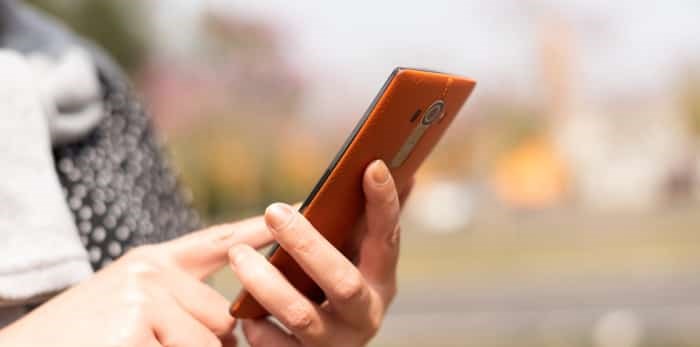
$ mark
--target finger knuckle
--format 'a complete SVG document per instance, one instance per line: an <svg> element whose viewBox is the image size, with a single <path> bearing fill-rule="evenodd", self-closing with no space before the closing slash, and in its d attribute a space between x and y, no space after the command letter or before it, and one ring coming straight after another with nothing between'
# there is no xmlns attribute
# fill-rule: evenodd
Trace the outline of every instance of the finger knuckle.
<svg viewBox="0 0 700 347"><path fill-rule="evenodd" d="M382 317L379 315L372 315L367 321L367 329L365 332L368 339L374 337L382 326Z"/></svg>
<svg viewBox="0 0 700 347"><path fill-rule="evenodd" d="M366 337L368 340L375 336L380 329L382 324L382 317L378 316L372 316L368 321L368 328L366 332Z"/></svg>
<svg viewBox="0 0 700 347"><path fill-rule="evenodd" d="M295 303L290 305L286 311L286 314L284 318L284 323L290 330L298 332L310 330L314 323L314 309L309 304Z"/></svg>
<svg viewBox="0 0 700 347"><path fill-rule="evenodd" d="M386 240L390 248L394 248L398 247L400 241L401 233L401 226L397 222L387 236L387 240Z"/></svg>
<svg viewBox="0 0 700 347"><path fill-rule="evenodd" d="M391 201L384 206L388 209L388 215L391 219L395 221L399 219L400 211L400 206L398 200L398 196L395 194L393 194L393 197Z"/></svg>
<svg viewBox="0 0 700 347"><path fill-rule="evenodd" d="M365 291L365 282L363 276L356 270L354 269L340 279L342 280L337 282L334 288L334 296L338 299L345 302L356 301L362 297Z"/></svg>
<svg viewBox="0 0 700 347"><path fill-rule="evenodd" d="M129 312L129 314L133 321L143 322L144 324L152 318L152 310L156 301L155 296L146 288L138 283L131 281L128 285L127 289L124 293L122 301L125 309Z"/></svg>
<svg viewBox="0 0 700 347"><path fill-rule="evenodd" d="M124 266L124 270L127 278L134 279L138 283L142 283L141 280L150 280L155 278L159 276L161 268L158 264L150 261L144 260L136 260L129 262Z"/></svg>
<svg viewBox="0 0 700 347"><path fill-rule="evenodd" d="M385 291L386 301L386 306L390 305L396 296L398 292L398 286L394 283L392 283L386 287Z"/></svg>
<svg viewBox="0 0 700 347"><path fill-rule="evenodd" d="M295 242L293 246L294 251L299 254L312 254L316 247L316 241L313 237L307 236L300 236Z"/></svg>
<svg viewBox="0 0 700 347"><path fill-rule="evenodd" d="M134 248L127 253L121 260L122 265L126 269L127 275L142 278L151 278L156 276L169 265L169 260L159 247L152 245L147 245Z"/></svg>
<svg viewBox="0 0 700 347"><path fill-rule="evenodd" d="M147 326L151 322L153 321L153 316L152 314L148 304L146 304L147 300L143 300L145 301L137 302L133 301L130 307L132 321L143 326Z"/></svg>
<svg viewBox="0 0 700 347"><path fill-rule="evenodd" d="M362 330L363 334L362 335L368 339L368 340L375 336L380 329L382 325L385 312L387 308L379 301L374 301L374 304L370 306L365 324Z"/></svg>
<svg viewBox="0 0 700 347"><path fill-rule="evenodd" d="M374 213L382 216L384 223L391 224L397 224L400 216L401 207L400 207L398 195L395 192L389 195L386 195L379 199L375 202L370 205L375 212Z"/></svg>

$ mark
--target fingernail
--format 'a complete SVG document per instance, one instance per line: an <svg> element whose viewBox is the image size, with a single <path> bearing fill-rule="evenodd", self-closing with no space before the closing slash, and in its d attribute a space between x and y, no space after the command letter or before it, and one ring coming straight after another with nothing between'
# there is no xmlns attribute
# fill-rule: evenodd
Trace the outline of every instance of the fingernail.
<svg viewBox="0 0 700 347"><path fill-rule="evenodd" d="M235 269L239 266L246 256L246 250L244 245L234 245L229 251L229 256L231 264Z"/></svg>
<svg viewBox="0 0 700 347"><path fill-rule="evenodd" d="M278 231L284 228L290 221L292 217L294 212L290 206L286 204L282 203L274 203L268 207L265 214L268 225L274 231Z"/></svg>
<svg viewBox="0 0 700 347"><path fill-rule="evenodd" d="M376 184L381 185L387 183L390 177L390 174L388 168L382 160L376 160L373 164L372 179Z"/></svg>

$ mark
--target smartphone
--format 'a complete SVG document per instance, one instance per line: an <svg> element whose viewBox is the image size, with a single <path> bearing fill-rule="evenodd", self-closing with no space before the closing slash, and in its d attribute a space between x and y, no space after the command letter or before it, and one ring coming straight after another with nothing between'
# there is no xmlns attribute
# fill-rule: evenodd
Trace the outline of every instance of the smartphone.
<svg viewBox="0 0 700 347"><path fill-rule="evenodd" d="M390 169L392 176L399 191L409 184L416 171L443 135L470 95L476 84L473 80L459 76L426 70L399 67L393 71L363 116L302 205L299 210L327 240L347 256L354 238L353 229L364 213L365 201L362 185L363 174L368 164L377 159L383 160ZM298 291L319 304L325 300L324 293L283 248L275 245L269 255L269 259ZM260 318L269 314L249 293L243 290L230 308L231 315L240 318Z"/></svg>

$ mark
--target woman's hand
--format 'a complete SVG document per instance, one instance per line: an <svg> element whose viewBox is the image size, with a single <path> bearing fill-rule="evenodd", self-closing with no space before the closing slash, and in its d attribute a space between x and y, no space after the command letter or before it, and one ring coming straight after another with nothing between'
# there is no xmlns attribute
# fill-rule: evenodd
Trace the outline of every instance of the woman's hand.
<svg viewBox="0 0 700 347"><path fill-rule="evenodd" d="M163 244L136 248L86 281L52 299L12 325L0 331L0 345L5 347L24 346L90 347L123 346L154 347L158 346L179 347L235 346L235 340L231 334L236 321L228 313L229 301L200 280L226 263L229 248L237 244L245 244L257 248L271 242L272 238L261 217L232 224L213 227Z"/></svg>
<svg viewBox="0 0 700 347"><path fill-rule="evenodd" d="M376 160L367 169L364 176L363 185L366 198L366 217L359 232L365 235L359 247L359 263L357 267L320 235L308 221L294 209L284 204L273 204L266 211L265 220L273 236L279 243L323 290L328 300L320 306L310 301L297 291L283 276L280 272L250 246L242 244L233 247L229 253L232 268L248 292L289 330L291 334L267 320L243 320L244 333L252 347L331 346L363 346L375 335L380 326L386 310L396 293L396 269L399 250L399 223L400 201L392 178L385 164Z"/></svg>
<svg viewBox="0 0 700 347"><path fill-rule="evenodd" d="M292 331L292 336L266 320L244 322L244 331L253 347L273 345L284 346L324 346L331 345L362 346L376 333L385 311L396 291L395 271L398 254L398 225L399 201L392 179L383 163L375 162L366 171L364 186L367 203L367 212L359 233L365 235L359 250L359 264L357 268L332 246L300 215L288 206L277 204L269 208L264 220L260 217L232 224L213 227L163 244L136 248L83 283L60 294L10 326L0 331L0 345L4 347L24 346L93 347L121 346L172 347L235 346L236 340L231 334L235 321L228 313L229 301L200 281L231 259L234 269L245 286L264 306ZM319 307L304 299L263 257L253 250L271 242L274 236L324 290L329 300Z"/></svg>

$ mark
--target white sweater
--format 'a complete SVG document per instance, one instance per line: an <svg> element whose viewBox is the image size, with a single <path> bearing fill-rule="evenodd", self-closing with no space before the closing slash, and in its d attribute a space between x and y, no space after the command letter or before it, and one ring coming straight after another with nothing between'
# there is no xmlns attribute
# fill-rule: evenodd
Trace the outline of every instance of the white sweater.
<svg viewBox="0 0 700 347"><path fill-rule="evenodd" d="M0 325L19 313L17 306L38 301L91 275L92 270L66 203L56 173L51 150L52 144L71 140L87 133L99 122L103 114L96 71L87 54L76 48L68 50L58 60L36 55L25 56L10 50L0 50L0 255L3 260L0 264ZM62 114L58 111L62 103L70 103L73 114Z"/></svg>

